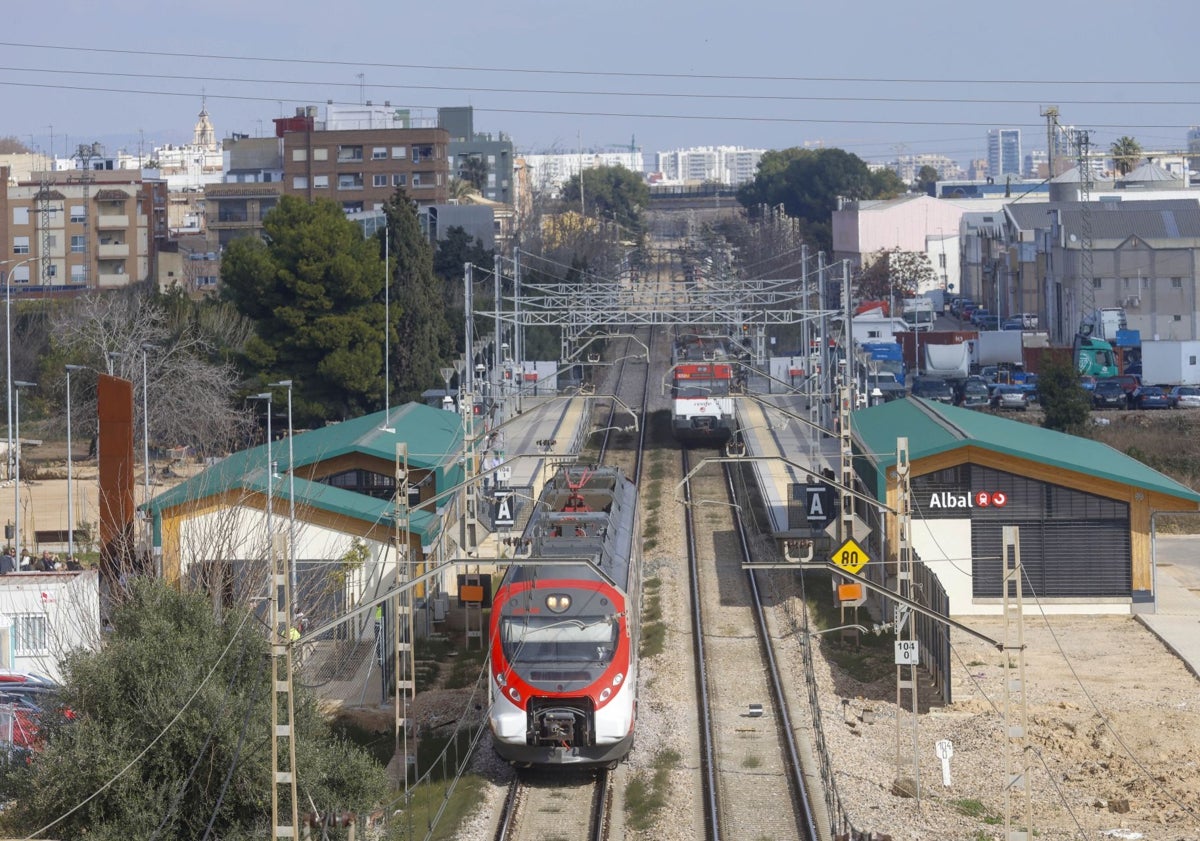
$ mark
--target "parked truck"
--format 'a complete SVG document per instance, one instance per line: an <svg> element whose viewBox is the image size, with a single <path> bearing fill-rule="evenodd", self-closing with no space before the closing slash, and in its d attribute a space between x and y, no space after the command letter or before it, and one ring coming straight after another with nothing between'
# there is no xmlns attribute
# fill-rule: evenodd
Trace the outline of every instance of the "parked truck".
<svg viewBox="0 0 1200 841"><path fill-rule="evenodd" d="M1119 373L1117 358L1112 345L1106 340L1081 334L1076 336L1073 348L1073 355L1077 369L1081 375L1088 375L1102 378L1114 376Z"/></svg>
<svg viewBox="0 0 1200 841"><path fill-rule="evenodd" d="M1004 365L1013 366L1021 364L1023 360L1022 351L1022 333L1017 331L981 331L977 338L968 343L971 364L977 367L992 365Z"/></svg>
<svg viewBox="0 0 1200 841"><path fill-rule="evenodd" d="M1141 378L1143 383L1161 385L1200 385L1200 341L1183 341L1162 340L1141 342Z"/></svg>
<svg viewBox="0 0 1200 841"><path fill-rule="evenodd" d="M924 372L927 377L936 377L951 381L965 380L970 373L971 355L969 343L964 342L959 344L926 344L924 348L926 361Z"/></svg>
<svg viewBox="0 0 1200 841"><path fill-rule="evenodd" d="M906 383L907 366L905 365L901 347L895 342L865 342L860 347L866 355L871 373L884 373L891 374L896 383L902 386Z"/></svg>

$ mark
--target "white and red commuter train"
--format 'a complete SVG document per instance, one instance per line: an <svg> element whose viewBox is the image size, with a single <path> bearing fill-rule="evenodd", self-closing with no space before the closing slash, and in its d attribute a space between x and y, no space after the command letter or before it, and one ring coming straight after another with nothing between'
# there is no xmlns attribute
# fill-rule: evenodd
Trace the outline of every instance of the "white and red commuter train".
<svg viewBox="0 0 1200 841"><path fill-rule="evenodd" d="M507 570L493 600L490 639L491 702L489 716L494 749L504 759L517 766L614 765L628 755L634 739L641 570L636 486L617 468L572 466L561 468L542 490L520 542L516 558Z"/></svg>
<svg viewBox="0 0 1200 841"><path fill-rule="evenodd" d="M732 391L739 375L731 342L725 337L687 334L677 337L672 356L672 432L680 443L722 446L729 441L734 427Z"/></svg>

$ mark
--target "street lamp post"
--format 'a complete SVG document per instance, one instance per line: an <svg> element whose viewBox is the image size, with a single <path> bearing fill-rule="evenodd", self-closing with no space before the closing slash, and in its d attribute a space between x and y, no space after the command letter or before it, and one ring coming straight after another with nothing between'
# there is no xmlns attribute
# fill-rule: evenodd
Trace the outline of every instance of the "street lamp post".
<svg viewBox="0 0 1200 841"><path fill-rule="evenodd" d="M14 546L16 562L19 566L21 555L20 530L20 457L18 452L15 459L14 503ZM23 381L12 381L11 385L13 389L15 418L14 437L18 451L20 446L19 437L19 398L21 388L32 388L37 387L35 383Z"/></svg>
<svg viewBox="0 0 1200 841"><path fill-rule="evenodd" d="M71 372L85 370L86 366L66 364L66 409L67 431L67 519L68 561L73 560L75 551L73 532L75 523L73 505L73 466L72 443L71 400Z"/></svg>
<svg viewBox="0 0 1200 841"><path fill-rule="evenodd" d="M40 260L39 255L18 261L10 260L0 262L2 266L12 262L16 263L11 271L6 274L4 278L6 292L5 297L6 321L6 378L7 400L8 459L9 477L13 475L14 442L13 427L14 418L13 411L13 391L14 385L12 372L11 321L11 286L12 274L22 266L30 262Z"/></svg>
<svg viewBox="0 0 1200 841"><path fill-rule="evenodd" d="M288 453L289 465L288 487L289 503L288 512L289 520L288 533L289 555L289 578L293 617L297 616L298 598L296 554L294 468L292 393L293 380L287 379L274 383L270 383L269 388L285 387L287 391ZM268 417L268 429L270 422Z"/></svg>

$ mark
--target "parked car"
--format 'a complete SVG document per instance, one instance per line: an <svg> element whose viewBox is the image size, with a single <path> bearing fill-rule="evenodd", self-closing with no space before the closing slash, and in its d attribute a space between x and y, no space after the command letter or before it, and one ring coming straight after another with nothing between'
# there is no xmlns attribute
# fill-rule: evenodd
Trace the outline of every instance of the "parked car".
<svg viewBox="0 0 1200 841"><path fill-rule="evenodd" d="M954 391L946 380L935 377L917 377L912 384L912 396L945 403L954 403L955 398Z"/></svg>
<svg viewBox="0 0 1200 841"><path fill-rule="evenodd" d="M975 305L971 299L967 298L957 298L952 304L951 313L957 318L962 319L966 317L963 314L964 309Z"/></svg>
<svg viewBox="0 0 1200 841"><path fill-rule="evenodd" d="M975 320L975 326L981 331L994 331L999 329L999 318L994 315L986 314L981 316L977 316Z"/></svg>
<svg viewBox="0 0 1200 841"><path fill-rule="evenodd" d="M1121 383L1114 378L1102 378L1097 381L1092 391L1092 399L1094 408L1124 408L1127 402L1126 395Z"/></svg>
<svg viewBox="0 0 1200 841"><path fill-rule="evenodd" d="M962 382L958 389L958 403L963 406L970 407L987 405L989 401L988 383L980 376L971 376Z"/></svg>
<svg viewBox="0 0 1200 841"><path fill-rule="evenodd" d="M1200 388L1193 386L1175 386L1169 391L1167 396L1171 408L1200 408Z"/></svg>
<svg viewBox="0 0 1200 841"><path fill-rule="evenodd" d="M1098 380L1094 375L1082 375L1080 379L1080 383L1083 389L1089 392L1093 391Z"/></svg>
<svg viewBox="0 0 1200 841"><path fill-rule="evenodd" d="M1126 373L1117 375L1111 378L1120 383L1127 396L1133 392L1137 388L1141 385L1141 380L1140 375Z"/></svg>
<svg viewBox="0 0 1200 841"><path fill-rule="evenodd" d="M1023 320L1019 317L1013 317L1004 320L1001 324L1000 329L1004 331L1020 331L1025 329Z"/></svg>
<svg viewBox="0 0 1200 841"><path fill-rule="evenodd" d="M958 317L961 321L970 322L972 313L980 307L975 302L967 301L960 306Z"/></svg>
<svg viewBox="0 0 1200 841"><path fill-rule="evenodd" d="M990 401L991 408L999 410L1010 410L1025 411L1029 404L1029 394L1021 385L999 384L993 388Z"/></svg>
<svg viewBox="0 0 1200 841"><path fill-rule="evenodd" d="M972 310L968 320L969 320L972 325L978 326L979 320L985 316L991 315L990 311L984 308L978 307Z"/></svg>
<svg viewBox="0 0 1200 841"><path fill-rule="evenodd" d="M1166 391L1158 386L1140 385L1129 394L1127 407L1131 409L1139 409L1170 408L1170 403Z"/></svg>

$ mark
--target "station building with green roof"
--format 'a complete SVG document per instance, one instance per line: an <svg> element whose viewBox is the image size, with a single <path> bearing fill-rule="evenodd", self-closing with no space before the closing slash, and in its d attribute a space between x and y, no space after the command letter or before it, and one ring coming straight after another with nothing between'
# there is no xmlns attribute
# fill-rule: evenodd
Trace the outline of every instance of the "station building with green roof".
<svg viewBox="0 0 1200 841"><path fill-rule="evenodd" d="M912 516L911 541L917 557L937 575L949 598L951 615L993 614L1002 612L1002 527L1018 526L1025 595L1050 613L1130 613L1136 603L1153 599L1154 578L1151 541L1156 513L1200 513L1200 494L1107 445L988 413L910 397L853 412L852 417L854 463L858 477L874 497L894 511L898 502L897 439L907 437ZM888 558L894 560L898 537L896 517L886 517ZM894 563L874 568L893 571Z"/></svg>
<svg viewBox="0 0 1200 841"><path fill-rule="evenodd" d="M395 579L396 537L407 531L409 557L423 565L446 548L445 524L458 516L455 495L445 493L463 482L463 423L459 414L414 402L292 436L290 463L287 437L265 444L234 453L195 476L151 499L142 509L152 519L156 550L161 552L164 580L204 588L225 602L262 594L268 567L268 507L277 551L288 555L287 542L294 527L298 606L316 623L359 598L381 591ZM398 445L404 445L410 506L404 515L395 506Z"/></svg>

